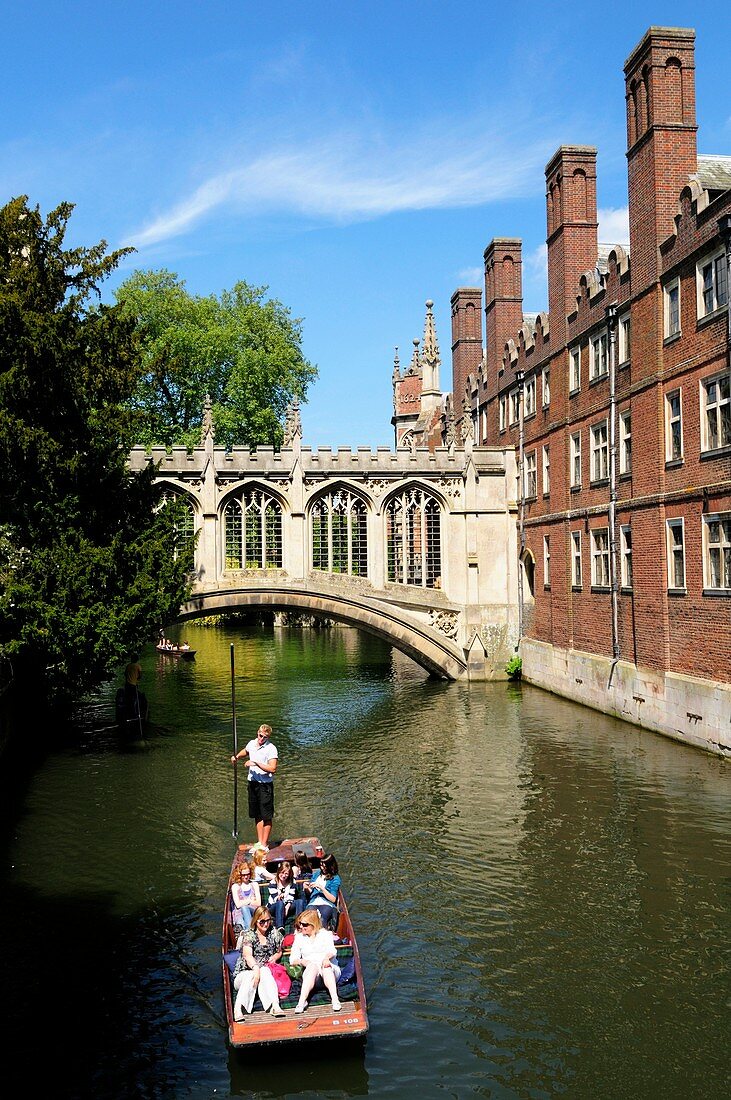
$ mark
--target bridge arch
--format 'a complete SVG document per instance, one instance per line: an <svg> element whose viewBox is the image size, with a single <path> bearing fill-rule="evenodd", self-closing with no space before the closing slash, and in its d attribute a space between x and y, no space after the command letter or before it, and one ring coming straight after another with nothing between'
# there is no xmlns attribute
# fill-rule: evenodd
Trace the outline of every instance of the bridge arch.
<svg viewBox="0 0 731 1100"><path fill-rule="evenodd" d="M181 608L178 618L184 620L241 610L265 608L274 611L296 611L315 614L357 627L384 640L410 657L431 674L451 680L461 679L467 673L467 662L464 652L458 644L427 625L402 617L394 607L354 595L318 590L311 585L306 589L274 584L249 588L225 589L195 595Z"/></svg>

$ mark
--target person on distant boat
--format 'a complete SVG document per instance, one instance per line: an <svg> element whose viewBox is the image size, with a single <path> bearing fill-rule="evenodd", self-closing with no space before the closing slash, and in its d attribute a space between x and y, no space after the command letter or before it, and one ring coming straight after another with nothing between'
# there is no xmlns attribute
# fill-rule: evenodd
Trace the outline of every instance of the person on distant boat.
<svg viewBox="0 0 731 1100"><path fill-rule="evenodd" d="M282 935L273 925L272 915L261 905L254 913L251 927L243 933L240 957L235 966L233 975L234 987L237 993L234 1005L234 1019L240 1022L244 1017L243 1012L251 1013L257 992L265 1010L278 1017L285 1015L279 1003L279 995L275 979L267 964L280 961L282 954Z"/></svg>
<svg viewBox="0 0 731 1100"><path fill-rule="evenodd" d="M333 933L322 927L319 912L312 907L304 910L296 920L295 924L296 932L290 955L290 965L304 965L300 996L294 1012L299 1013L304 1012L309 998L316 985L321 982L330 994L333 1011L338 1012L342 1007L337 994L337 982L340 976L340 969L336 961L337 953Z"/></svg>
<svg viewBox="0 0 731 1100"><path fill-rule="evenodd" d="M191 647L187 641L182 642L179 647L181 652L185 652L189 651Z"/></svg>
<svg viewBox="0 0 731 1100"><path fill-rule="evenodd" d="M274 881L270 886L267 906L274 919L275 925L282 929L290 917L299 915L305 906L304 898L297 898L297 888L291 863L285 860L279 866Z"/></svg>
<svg viewBox="0 0 731 1100"><path fill-rule="evenodd" d="M271 832L274 814L274 776L278 762L278 752L275 745L270 741L272 729L269 725L262 724L259 728L255 739L250 740L245 747L236 754L231 756L231 761L235 766L239 760L249 756L245 763L249 770L248 789L249 816L255 821L259 846L268 852L268 842Z"/></svg>
<svg viewBox="0 0 731 1100"><path fill-rule="evenodd" d="M320 915L323 925L326 929L335 925L337 921L337 898L341 883L337 861L332 853L321 859L319 872L308 882L303 883L305 895L308 900L308 905L316 908Z"/></svg>
<svg viewBox="0 0 731 1100"><path fill-rule="evenodd" d="M254 873L252 867L245 862L238 865L232 873L231 886L231 894L235 909L233 916L234 926L239 925L245 930L251 926L252 918L255 911L261 907L261 896L259 886L254 880Z"/></svg>

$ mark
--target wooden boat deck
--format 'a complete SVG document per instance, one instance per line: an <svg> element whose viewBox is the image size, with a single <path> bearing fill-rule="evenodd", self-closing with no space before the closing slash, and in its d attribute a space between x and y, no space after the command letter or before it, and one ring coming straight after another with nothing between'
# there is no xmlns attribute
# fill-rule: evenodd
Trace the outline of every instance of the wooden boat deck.
<svg viewBox="0 0 731 1100"><path fill-rule="evenodd" d="M233 1020L233 993L231 973L225 955L235 949L235 935L231 918L230 886L226 895L222 935L222 971L225 1003L230 1045L240 1047L298 1041L364 1037L368 1029L366 1000L359 954L346 903L341 890L339 902L340 917L336 933L348 951L352 947L355 970L354 983L356 987L355 999L345 1000L341 997L342 1009L335 1013L329 1004L310 1004L302 1014L296 1014L293 1007L282 1006L284 1013L283 1017L274 1017L260 1008L245 1016L242 1021ZM316 836L287 840L267 854L269 863L292 858L294 849L303 849L311 859L320 844ZM231 868L247 859L251 851L249 845L240 845ZM284 958L289 954L289 948L285 948Z"/></svg>

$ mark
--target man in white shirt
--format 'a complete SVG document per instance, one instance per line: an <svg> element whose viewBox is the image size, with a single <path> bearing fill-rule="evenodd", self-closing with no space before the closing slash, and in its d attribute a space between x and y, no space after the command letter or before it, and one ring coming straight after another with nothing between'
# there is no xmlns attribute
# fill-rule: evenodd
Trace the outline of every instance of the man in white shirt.
<svg viewBox="0 0 731 1100"><path fill-rule="evenodd" d="M258 843L263 850L268 850L268 841L271 831L274 814L274 774L277 768L278 754L276 747L269 739L272 733L272 727L263 724L259 728L255 739L251 740L243 749L231 757L231 761L235 766L239 759L246 759L246 765L249 769L248 784L248 795L249 815L256 823Z"/></svg>

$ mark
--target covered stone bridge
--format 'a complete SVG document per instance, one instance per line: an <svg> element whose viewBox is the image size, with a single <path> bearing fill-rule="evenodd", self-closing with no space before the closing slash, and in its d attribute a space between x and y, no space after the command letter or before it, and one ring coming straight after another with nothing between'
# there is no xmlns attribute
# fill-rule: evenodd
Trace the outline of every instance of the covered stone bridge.
<svg viewBox="0 0 731 1100"><path fill-rule="evenodd" d="M516 468L512 451L473 447L469 439L463 447L438 450L311 449L302 445L298 430L283 449L216 448L209 423L197 449L134 449L129 459L133 470L153 462L169 493L183 499L187 507L185 533L196 537L192 599L181 609L181 619L251 608L308 612L354 625L389 641L432 673L452 679L500 677L517 641Z"/></svg>

